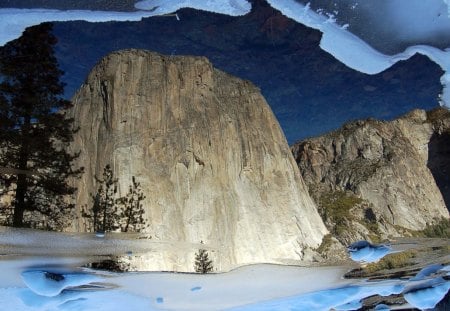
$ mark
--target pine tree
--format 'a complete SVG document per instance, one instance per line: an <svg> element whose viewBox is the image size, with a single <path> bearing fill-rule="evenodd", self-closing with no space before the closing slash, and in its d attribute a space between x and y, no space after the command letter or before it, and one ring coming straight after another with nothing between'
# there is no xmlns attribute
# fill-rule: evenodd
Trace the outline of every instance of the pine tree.
<svg viewBox="0 0 450 311"><path fill-rule="evenodd" d="M213 264L212 260L209 259L209 255L207 251L204 249L199 249L199 250L195 255L195 263L194 267L196 272L200 273L205 274L212 271L213 269Z"/></svg>
<svg viewBox="0 0 450 311"><path fill-rule="evenodd" d="M121 222L123 222L122 229L121 227L122 232L129 232L127 231L140 232L144 228L146 223L143 217L143 215L145 212L143 208L142 202L145 198L145 197L141 188L140 183L136 182L134 175L132 178L132 183L129 187L129 190L125 197L118 199L122 207L121 210Z"/></svg>
<svg viewBox="0 0 450 311"><path fill-rule="evenodd" d="M33 226L33 222L45 221L43 225L35 224L57 230L64 226L65 218L75 205L69 203L68 196L73 195L76 189L68 185L68 178L80 176L82 169L73 169L73 162L79 155L67 153L66 147L73 140L72 119L67 118L65 111L71 107L71 103L63 98L64 85L59 81L63 73L59 68L54 53L54 47L57 41L52 32L52 23L45 23L26 29L21 37L0 48L0 177L5 185L14 185L14 212L12 224L16 227Z"/></svg>
<svg viewBox="0 0 450 311"><path fill-rule="evenodd" d="M103 179L96 178L99 185L97 192L93 197L93 206L92 210L93 214L93 220L94 230L97 232L113 231L119 228L119 224L120 216L118 211L116 195L117 191L117 184L118 180L114 178L114 175L110 165L106 165L103 172Z"/></svg>

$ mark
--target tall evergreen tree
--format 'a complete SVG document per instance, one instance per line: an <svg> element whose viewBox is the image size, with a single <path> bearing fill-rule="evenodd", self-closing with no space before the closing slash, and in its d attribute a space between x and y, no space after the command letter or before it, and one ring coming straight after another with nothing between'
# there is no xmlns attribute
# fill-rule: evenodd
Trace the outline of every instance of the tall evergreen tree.
<svg viewBox="0 0 450 311"><path fill-rule="evenodd" d="M145 227L146 223L143 216L145 212L143 207L142 202L145 198L140 183L136 181L135 177L133 175L132 179L132 183L129 187L129 190L125 197L120 198L119 202L121 206L121 223L122 221L121 230L123 232L127 232L131 231L135 232L139 232Z"/></svg>
<svg viewBox="0 0 450 311"><path fill-rule="evenodd" d="M132 183L129 187L128 193L122 197L117 197L117 187L118 179L114 177L114 173L110 165L105 165L102 179L95 177L98 185L97 192L91 195L92 199L92 208L85 206L82 210L82 214L87 230L92 230L96 232L101 232L114 231L119 229L123 232L139 232L147 226L147 224L143 216L145 212L142 203L145 197L139 182L138 183L133 175L132 179Z"/></svg>
<svg viewBox="0 0 450 311"><path fill-rule="evenodd" d="M115 178L110 165L106 165L103 172L103 179L96 178L99 185L96 194L92 196L93 200L93 206L92 211L94 231L99 232L113 231L119 228L120 215L119 215L116 196L117 190L117 184L118 180Z"/></svg>
<svg viewBox="0 0 450 311"><path fill-rule="evenodd" d="M74 205L68 203L67 196L73 194L75 189L68 184L68 178L79 176L82 170L73 168L73 162L77 155L68 153L66 148L73 138L72 119L67 118L65 112L72 104L62 97L64 86L60 79L63 73L59 68L53 51L57 40L52 33L52 23L44 23L26 29L21 37L0 48L0 177L6 185L15 185L14 212L12 224L17 227L28 226L40 219L47 223L43 225L58 230L63 224L64 217Z"/></svg>

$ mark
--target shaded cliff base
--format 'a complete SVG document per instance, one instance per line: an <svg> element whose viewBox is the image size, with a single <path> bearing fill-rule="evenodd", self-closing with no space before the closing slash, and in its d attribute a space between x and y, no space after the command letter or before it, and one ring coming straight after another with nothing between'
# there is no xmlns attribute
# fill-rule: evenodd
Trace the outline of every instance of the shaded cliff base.
<svg viewBox="0 0 450 311"><path fill-rule="evenodd" d="M292 146L293 153L310 193L317 205L319 212L331 235L325 238L320 249L325 255L335 238L344 245L363 239L376 243L396 237L439 237L450 238L450 224L448 211L450 192L450 182L448 172L450 172L450 112L444 108L438 108L430 111L415 110L398 119L388 122L371 119L350 122L334 132L315 138L304 140Z"/></svg>

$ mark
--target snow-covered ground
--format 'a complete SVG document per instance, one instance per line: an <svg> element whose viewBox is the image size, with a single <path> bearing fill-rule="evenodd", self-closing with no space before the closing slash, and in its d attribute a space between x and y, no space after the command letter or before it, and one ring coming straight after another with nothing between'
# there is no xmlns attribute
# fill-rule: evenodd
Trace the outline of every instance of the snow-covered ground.
<svg viewBox="0 0 450 311"><path fill-rule="evenodd" d="M434 307L445 295L450 287L450 281L445 279L450 273L450 267L437 264L424 267L416 276L406 279L394 279L386 281L374 281L343 279L343 274L349 270L350 266L302 267L261 264L242 267L226 273L210 274L203 275L199 274L160 272L139 272L115 273L82 268L87 263L104 259L107 254L129 254L146 250L145 243L152 248L153 243L148 240L135 240L128 236L113 235L105 238L98 238L91 234L70 234L0 228L0 306L1 310L156 310L331 310L353 310L360 307L362 299L375 295L403 294L411 306L424 309ZM355 260L367 262L378 260L389 252L398 250L397 246L373 245L366 242L359 242L350 246L351 255ZM412 246L402 242L399 246L408 248Z"/></svg>
<svg viewBox="0 0 450 311"><path fill-rule="evenodd" d="M66 265L59 266L56 259L50 260L43 258L9 258L0 260L0 269L9 271L9 277L0 281L0 304L3 310L141 310L331 310L354 310L360 307L362 299L375 295L387 296L402 293L411 306L424 309L434 307L445 295L450 287L450 282L440 277L430 277L431 273L426 273L410 280L396 280L372 282L342 279L341 275L345 272L346 267L317 267L313 268L267 265L258 265L243 267L227 273L206 275L156 272L138 273L111 273L94 271L87 269L69 269ZM435 273L441 273L449 267L440 267Z"/></svg>

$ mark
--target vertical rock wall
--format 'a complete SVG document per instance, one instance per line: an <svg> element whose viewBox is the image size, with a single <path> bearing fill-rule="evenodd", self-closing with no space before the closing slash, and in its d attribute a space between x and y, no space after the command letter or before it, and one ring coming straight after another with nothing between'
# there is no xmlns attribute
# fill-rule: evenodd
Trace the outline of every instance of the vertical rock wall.
<svg viewBox="0 0 450 311"><path fill-rule="evenodd" d="M272 112L257 88L249 82L241 80L215 69L205 57L171 57L145 51L127 50L109 54L93 70L74 98L73 118L80 129L75 136L73 148L82 152L78 163L86 169L83 177L76 182L78 189L77 206L91 205L90 194L96 190L94 175L100 176L105 165L110 164L119 180L119 194L125 194L133 176L142 184L146 197L144 205L149 226L146 230L155 246L155 253L143 255L137 265L139 269L192 271L194 253L202 240L214 258L216 270L226 270L238 265L259 262L278 262L307 259L307 249L317 247L327 231L306 189L280 127ZM81 220L72 229L80 231L84 230Z"/></svg>

